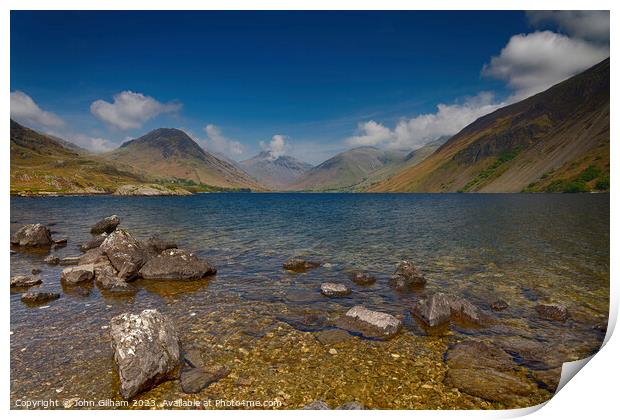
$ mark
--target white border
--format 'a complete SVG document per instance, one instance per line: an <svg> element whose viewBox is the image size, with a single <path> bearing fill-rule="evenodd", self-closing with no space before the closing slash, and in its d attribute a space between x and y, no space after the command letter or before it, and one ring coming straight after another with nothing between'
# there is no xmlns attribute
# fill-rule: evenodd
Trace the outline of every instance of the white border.
<svg viewBox="0 0 620 420"><path fill-rule="evenodd" d="M202 1L182 0L169 1L155 0L146 1L124 0L93 1L57 0L53 2L41 0L4 0L0 23L0 55L3 59L0 68L0 83L5 94L1 107L4 118L0 120L0 126L6 142L0 183L2 190L2 243L5 249L3 261L5 280L9 277L9 176L9 132L10 50L10 10L58 9L63 10L169 10L197 10L201 9L228 10L260 9L267 10L376 10L534 10L538 9L561 10L611 10L611 47L614 57L617 44L616 29L618 23L616 2L594 0L586 1L564 0L548 0L543 3L539 0L504 1L472 0L436 0L432 2L393 0L370 1L366 0L305 0L301 1L265 0L261 1L243 0ZM531 413L531 418L553 417L566 419L607 418L616 413L615 401L618 397L616 380L619 372L616 354L620 354L620 345L617 338L611 336L618 312L618 288L615 280L616 266L615 262L620 256L617 250L618 226L611 220L611 312L606 345L580 372L577 379L570 382L540 410L541 406L528 409L486 412L480 411L367 411L355 412L355 417L367 417L379 415L388 418L399 418L412 416L423 419L434 418L498 418L515 417ZM184 415L193 417L206 415L212 418L234 417L245 418L261 418L292 415L306 418L327 416L345 418L353 413L342 411L294 411L233 411L185 412ZM170 415L168 411L131 412L121 411L106 412L96 411L83 412L77 411L48 412L39 410L33 413L13 410L9 414L17 418L28 417L32 414L54 418L84 416L123 416L157 418ZM9 338L3 346L2 369L6 376L2 384L2 405L5 411L9 410L10 379L9 374ZM617 139L617 107L612 99L612 110L611 139ZM611 214L618 215L617 184L612 181ZM8 297L6 297L2 321L7 338L10 327ZM618 148L612 140L611 147L611 161L616 162ZM612 98L618 97L618 90L614 75L611 84Z"/></svg>

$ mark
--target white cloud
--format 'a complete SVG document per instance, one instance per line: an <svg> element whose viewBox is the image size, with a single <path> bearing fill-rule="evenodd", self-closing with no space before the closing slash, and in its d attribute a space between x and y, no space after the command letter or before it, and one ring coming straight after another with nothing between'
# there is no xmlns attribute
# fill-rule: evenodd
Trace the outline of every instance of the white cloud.
<svg viewBox="0 0 620 420"><path fill-rule="evenodd" d="M201 141L206 149L218 153L230 156L238 156L245 153L245 147L238 141L227 137L223 135L220 128L213 124L208 124L204 129L208 137L206 140Z"/></svg>
<svg viewBox="0 0 620 420"><path fill-rule="evenodd" d="M376 146L393 140L394 134L391 130L383 125L372 120L358 124L358 130L359 134L357 136L353 136L347 139L347 143L352 146Z"/></svg>
<svg viewBox="0 0 620 420"><path fill-rule="evenodd" d="M139 128L147 121L161 114L178 111L181 107L181 103L161 103L152 97L130 91L124 91L113 95L113 104L100 99L93 102L90 107L91 112L94 116L107 123L113 126L123 130L135 128Z"/></svg>
<svg viewBox="0 0 620 420"><path fill-rule="evenodd" d="M404 148L419 147L442 136L453 135L480 117L492 112L504 104L500 102L496 102L493 94L489 92L482 92L475 96L467 98L463 103L447 104L437 104L437 112L430 114L423 114L407 120L400 120L395 129L395 141L392 147Z"/></svg>
<svg viewBox="0 0 620 420"><path fill-rule="evenodd" d="M539 92L588 68L609 56L609 47L605 45L594 44L583 40L548 31L514 35L498 56L492 57L490 63L483 65L482 75L493 77L507 82L508 86L514 90L513 100L519 100Z"/></svg>
<svg viewBox="0 0 620 420"><path fill-rule="evenodd" d="M32 98L22 91L15 91L10 93L10 112L11 118L26 125L47 128L56 128L64 126L65 124L63 120L55 114L41 109L34 101Z"/></svg>
<svg viewBox="0 0 620 420"><path fill-rule="evenodd" d="M347 144L354 146L373 146L402 149L413 149L418 148L442 136L453 135L478 118L491 112L504 105L495 101L492 93L482 92L476 96L465 99L462 103L446 104L438 104L436 113L423 114L407 119L401 119L392 130L387 127L374 121L369 121L358 125L359 134L346 140Z"/></svg>
<svg viewBox="0 0 620 420"><path fill-rule="evenodd" d="M547 23L556 25L563 32L570 36L592 41L608 43L610 36L610 16L609 11L602 10L570 11L532 11L526 12L529 20L531 24L538 27Z"/></svg>
<svg viewBox="0 0 620 420"><path fill-rule="evenodd" d="M107 139L99 137L93 137L82 134L76 134L69 137L70 141L77 145L93 152L98 153L109 151L115 149L119 145Z"/></svg>
<svg viewBox="0 0 620 420"><path fill-rule="evenodd" d="M262 149L269 152L272 158L275 159L283 155L287 154L291 148L289 141L289 137L284 135L278 134L274 135L269 143L262 141L259 143Z"/></svg>

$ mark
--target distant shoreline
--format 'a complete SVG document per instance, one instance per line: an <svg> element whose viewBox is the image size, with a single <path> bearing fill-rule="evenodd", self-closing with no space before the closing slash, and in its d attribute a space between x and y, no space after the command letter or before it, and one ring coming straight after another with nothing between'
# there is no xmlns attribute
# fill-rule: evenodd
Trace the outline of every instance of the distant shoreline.
<svg viewBox="0 0 620 420"><path fill-rule="evenodd" d="M215 191L211 192L198 192L190 194L190 196L208 194L333 194L368 195L388 194L393 195L423 194L444 195L496 195L500 194L539 195L544 194L565 195L604 194L610 194L610 191L566 192L388 192L362 191L358 192L346 191ZM10 192L11 197L35 198L58 197L95 196L108 196L128 198L143 197L186 197L189 195L173 195L169 194L153 195L120 195L112 193L85 193L79 192L73 193L69 192L65 193L47 192L32 193Z"/></svg>

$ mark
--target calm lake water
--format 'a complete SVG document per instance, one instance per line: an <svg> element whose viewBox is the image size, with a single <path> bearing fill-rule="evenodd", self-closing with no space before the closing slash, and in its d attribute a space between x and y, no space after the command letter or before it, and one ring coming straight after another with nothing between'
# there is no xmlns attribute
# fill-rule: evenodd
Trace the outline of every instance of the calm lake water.
<svg viewBox="0 0 620 420"><path fill-rule="evenodd" d="M478 399L442 387L443 352L455 338L471 335L507 339L517 337L539 343L570 361L595 352L603 339L609 303L609 194L554 195L538 194L202 194L185 197L116 197L108 196L11 198L11 233L26 223L50 224L55 237L68 237L69 246L50 251L60 257L81 255L77 246L90 238L89 227L105 215L118 214L123 227L142 240L155 233L177 241L179 247L193 250L219 268L215 278L194 282L136 282L139 291L131 297L102 294L96 287L63 290L59 278L63 267L45 266L42 255L19 253L11 255L11 275L29 274L32 268L42 268L40 290L60 292L61 298L42 307L24 306L18 293L11 293L11 399L119 399L107 328L113 315L155 307L176 321L184 345L200 348L206 361L230 365L232 375L204 391L202 397L280 399L289 409L319 398L336 403L357 400L376 408L476 408L489 406ZM433 291L455 292L485 309L498 298L511 304L506 311L496 314L499 322L492 328L474 330L458 327L443 337L429 337L409 313L415 301ZM333 326L333 321L357 303L404 318L405 330L390 342L375 342L356 337L330 353L312 337L319 331ZM399 293L388 286L388 278L401 259L412 260L428 275L426 289ZM540 320L532 307L549 301L567 305L572 318L563 324ZM296 254L323 262L323 267L299 275L281 269L283 261ZM351 286L354 294L342 299L327 299L318 292L323 281L339 281ZM143 395L154 399L187 397L173 380ZM378 276L373 286L357 286L348 279L350 270L365 270Z"/></svg>

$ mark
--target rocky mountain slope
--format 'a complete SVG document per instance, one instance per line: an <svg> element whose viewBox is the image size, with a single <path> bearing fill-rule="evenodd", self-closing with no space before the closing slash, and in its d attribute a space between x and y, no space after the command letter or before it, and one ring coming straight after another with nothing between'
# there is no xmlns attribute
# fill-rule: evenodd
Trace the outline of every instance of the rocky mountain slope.
<svg viewBox="0 0 620 420"><path fill-rule="evenodd" d="M609 189L609 149L610 63L607 59L593 67L538 94L500 109L477 120L458 133L420 164L404 169L388 179L370 187L370 191L468 192L504 192L537 191L569 192L598 190L605 191Z"/></svg>
<svg viewBox="0 0 620 420"><path fill-rule="evenodd" d="M273 189L283 189L296 181L313 166L297 159L291 156L281 155L283 156L274 156L268 151L263 151L255 157L239 162L239 166L256 179L262 184Z"/></svg>
<svg viewBox="0 0 620 420"><path fill-rule="evenodd" d="M302 191L348 191L352 190L372 173L391 164L404 161L409 151L397 150L381 150L374 147L365 146L356 148L340 153L308 171L297 181L291 184L287 189Z"/></svg>
<svg viewBox="0 0 620 420"><path fill-rule="evenodd" d="M166 182L174 181L182 186L203 185L225 188L252 189L264 189L249 175L234 165L204 150L182 130L168 128L161 128L152 131L141 137L124 143L118 148L103 155L108 159L128 165L138 173Z"/></svg>

